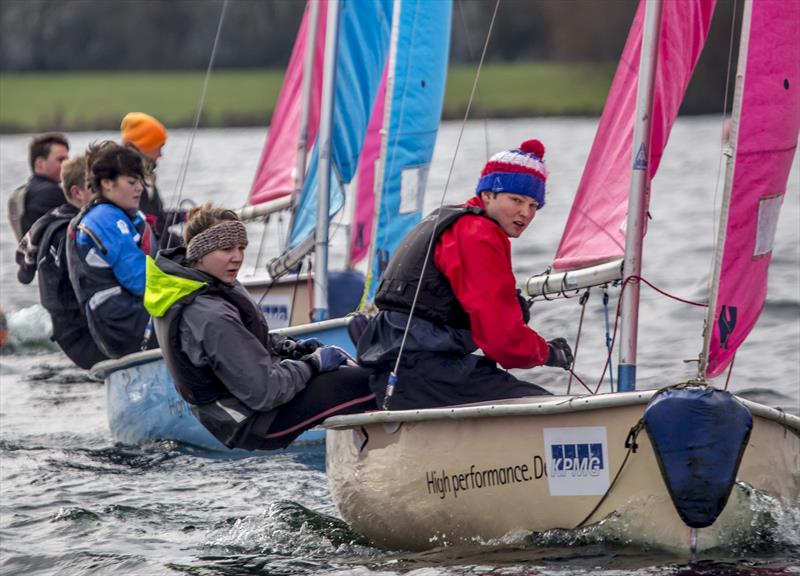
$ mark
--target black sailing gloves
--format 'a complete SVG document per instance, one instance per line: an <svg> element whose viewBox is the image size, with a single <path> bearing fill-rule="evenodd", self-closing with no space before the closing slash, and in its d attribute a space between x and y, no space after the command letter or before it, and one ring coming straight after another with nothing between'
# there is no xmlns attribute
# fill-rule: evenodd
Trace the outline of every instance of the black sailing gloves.
<svg viewBox="0 0 800 576"><path fill-rule="evenodd" d="M522 294L521 290L517 288L516 292L518 301L522 312L523 320L525 324L529 324L530 320L531 320L530 307L532 303L532 298L529 302Z"/></svg>
<svg viewBox="0 0 800 576"><path fill-rule="evenodd" d="M321 341L315 338L296 340L290 337L283 337L271 335L273 346L281 358L296 359L300 359L310 354L323 345Z"/></svg>
<svg viewBox="0 0 800 576"><path fill-rule="evenodd" d="M545 363L546 366L556 367L566 369L570 369L574 360L570 346L564 338L557 338L552 340L548 341L548 348L549 350L548 357Z"/></svg>

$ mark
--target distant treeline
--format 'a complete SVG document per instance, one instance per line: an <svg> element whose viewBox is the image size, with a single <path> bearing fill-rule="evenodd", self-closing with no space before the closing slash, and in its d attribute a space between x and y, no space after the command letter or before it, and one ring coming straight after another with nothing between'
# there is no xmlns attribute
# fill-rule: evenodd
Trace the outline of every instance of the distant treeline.
<svg viewBox="0 0 800 576"><path fill-rule="evenodd" d="M207 65L223 4L223 0L0 0L0 72L132 71L203 70ZM621 52L638 0L501 0L487 54L488 62L614 62ZM217 69L283 69L287 63L305 4L304 0L228 0L216 60ZM725 81L733 0L719 0L711 36L683 111L708 112L721 109ZM454 0L451 42L451 64L463 64L477 61L495 8L494 0Z"/></svg>

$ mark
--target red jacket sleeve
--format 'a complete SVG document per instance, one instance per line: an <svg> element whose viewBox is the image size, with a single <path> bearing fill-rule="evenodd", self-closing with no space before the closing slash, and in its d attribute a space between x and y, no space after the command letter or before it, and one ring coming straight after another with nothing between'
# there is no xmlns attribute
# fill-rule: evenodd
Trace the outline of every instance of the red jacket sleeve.
<svg viewBox="0 0 800 576"><path fill-rule="evenodd" d="M434 261L438 269L448 278L456 296L470 318L473 339L486 356L508 369L513 368L528 368L544 364L548 354L547 342L524 323L521 310L516 296L516 286L511 265L510 243L501 228L491 220L480 216L467 215L461 218L441 236L435 248Z"/></svg>

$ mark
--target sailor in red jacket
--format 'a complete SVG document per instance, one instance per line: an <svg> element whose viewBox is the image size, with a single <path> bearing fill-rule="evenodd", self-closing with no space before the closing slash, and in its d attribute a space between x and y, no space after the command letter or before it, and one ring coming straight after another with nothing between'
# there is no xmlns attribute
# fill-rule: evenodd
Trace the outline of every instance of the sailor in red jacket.
<svg viewBox="0 0 800 576"><path fill-rule="evenodd" d="M572 352L563 337L547 341L528 326L517 293L512 268L509 238L519 237L545 203L546 168L543 160L544 146L537 140L528 140L517 149L495 154L484 167L474 197L460 206L446 206L425 218L402 242L386 269L374 301L381 312L370 321L358 344L359 363L374 370L370 383L382 405L390 373L394 367L413 303L413 315L397 374L397 385L388 405L391 409L423 408L549 393L534 384L521 381L500 368L527 368L544 365L568 368L572 362ZM432 265L425 256L433 234L435 238ZM473 354L479 347L485 355Z"/></svg>

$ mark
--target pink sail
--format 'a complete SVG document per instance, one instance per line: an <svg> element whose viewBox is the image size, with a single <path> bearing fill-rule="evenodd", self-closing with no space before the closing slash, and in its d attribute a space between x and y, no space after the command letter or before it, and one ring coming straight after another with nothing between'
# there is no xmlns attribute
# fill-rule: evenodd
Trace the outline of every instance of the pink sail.
<svg viewBox="0 0 800 576"><path fill-rule="evenodd" d="M350 261L352 266L361 261L369 252L374 217L376 165L380 154L381 142L381 132L383 125L385 106L386 83L388 70L388 65L384 72L371 114L357 170L358 176L350 248Z"/></svg>
<svg viewBox="0 0 800 576"><path fill-rule="evenodd" d="M715 311L706 376L714 377L724 370L757 321L766 299L768 268L771 260L774 235L800 130L800 3L780 0L754 0L735 161L717 304Z"/></svg>
<svg viewBox="0 0 800 576"><path fill-rule="evenodd" d="M296 165L296 158L300 137L300 123L302 96L302 80L309 25L310 3L315 0L309 0L295 42L280 94L274 111L266 143L262 153L249 196L249 204L255 205L289 195L294 191L295 185L293 176ZM322 66L324 51L327 1L322 1L319 7L316 39L314 45L314 61L307 130L307 147L315 141L318 129L322 80Z"/></svg>
<svg viewBox="0 0 800 576"><path fill-rule="evenodd" d="M595 139L553 265L556 269L574 269L621 258L624 252L628 198L631 174L633 131L644 14L644 0L638 9L616 72ZM655 174L665 146L695 65L705 42L716 0L683 0L664 2L656 75L649 163L651 179Z"/></svg>

